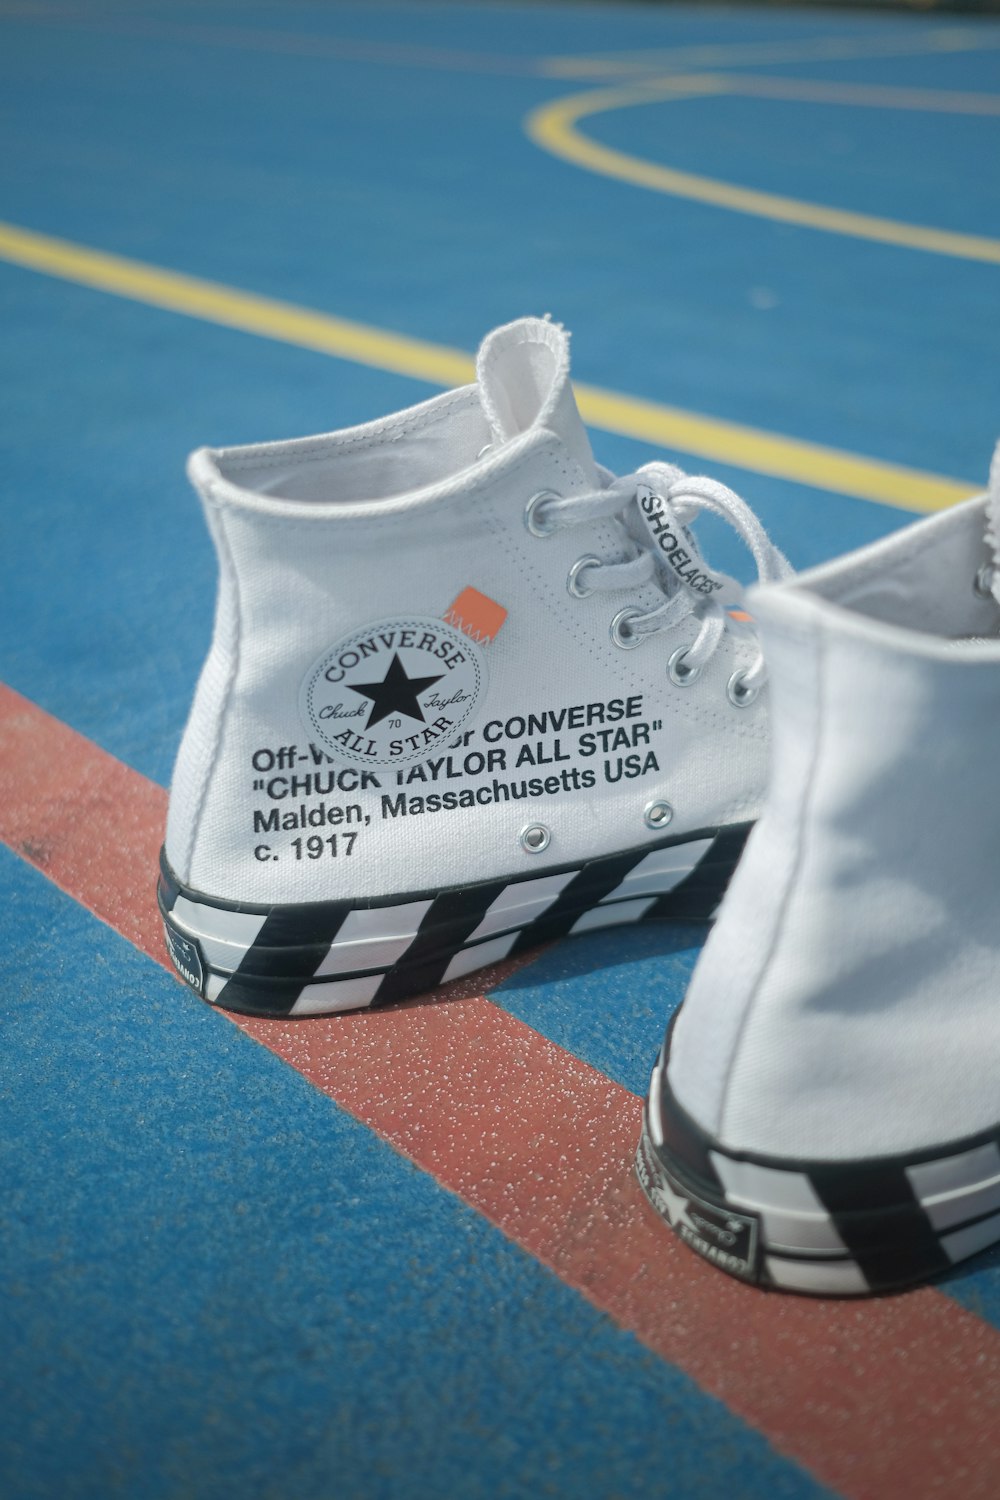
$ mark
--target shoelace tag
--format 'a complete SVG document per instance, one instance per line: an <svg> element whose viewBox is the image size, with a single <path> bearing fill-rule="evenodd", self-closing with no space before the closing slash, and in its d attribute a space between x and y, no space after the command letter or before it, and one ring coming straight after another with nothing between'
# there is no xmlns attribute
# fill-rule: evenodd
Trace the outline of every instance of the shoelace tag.
<svg viewBox="0 0 1000 1500"><path fill-rule="evenodd" d="M636 490L638 509L644 527L658 555L681 584L696 595L711 596L722 590L725 584L705 566L696 542L687 527L680 524L667 499L646 484L639 483Z"/></svg>

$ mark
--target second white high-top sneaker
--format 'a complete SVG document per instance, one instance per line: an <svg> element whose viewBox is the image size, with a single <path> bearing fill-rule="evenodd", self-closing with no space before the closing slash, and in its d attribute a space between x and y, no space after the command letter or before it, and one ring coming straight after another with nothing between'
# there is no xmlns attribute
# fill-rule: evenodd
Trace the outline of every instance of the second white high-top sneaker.
<svg viewBox="0 0 1000 1500"><path fill-rule="evenodd" d="M688 1244L723 1270L761 1285L813 1293L864 1294L931 1277L1000 1238L1000 802L997 773L1000 738L1000 611L988 534L1000 536L1000 449L989 496L980 497L795 580L751 595L771 671L773 757L767 801L653 1074L638 1162L639 1177L653 1204Z"/></svg>
<svg viewBox="0 0 1000 1500"><path fill-rule="evenodd" d="M189 464L218 553L221 578L214 636L176 764L158 897L176 970L207 999L240 1012L303 1015L393 1002L557 935L664 915L710 917L759 807L766 757L764 673L753 627L734 617L740 591L705 563L687 525L704 508L730 521L747 542L765 579L789 571L745 505L724 486L660 464L618 480L596 466L569 387L568 338L557 324L530 318L493 332L480 349L477 383L370 425L311 439L196 453Z"/></svg>

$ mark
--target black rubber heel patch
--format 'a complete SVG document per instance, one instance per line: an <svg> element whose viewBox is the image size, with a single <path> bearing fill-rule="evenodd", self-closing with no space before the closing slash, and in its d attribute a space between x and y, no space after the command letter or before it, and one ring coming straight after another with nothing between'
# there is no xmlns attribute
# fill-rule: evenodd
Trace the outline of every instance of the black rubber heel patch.
<svg viewBox="0 0 1000 1500"><path fill-rule="evenodd" d="M204 996L204 978L205 970L199 946L194 940L182 934L172 927L169 922L164 922L165 939L169 955L180 977L200 995Z"/></svg>
<svg viewBox="0 0 1000 1500"><path fill-rule="evenodd" d="M714 1265L739 1279L755 1284L760 1281L760 1224L757 1216L711 1203L680 1182L666 1167L652 1145L645 1119L636 1157L636 1172L640 1185L655 1210L690 1248Z"/></svg>

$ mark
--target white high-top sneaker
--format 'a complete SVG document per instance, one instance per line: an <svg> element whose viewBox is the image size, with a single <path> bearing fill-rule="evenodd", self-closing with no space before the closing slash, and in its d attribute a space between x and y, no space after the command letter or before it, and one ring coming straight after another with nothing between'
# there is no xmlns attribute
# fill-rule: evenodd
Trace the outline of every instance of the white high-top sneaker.
<svg viewBox="0 0 1000 1500"><path fill-rule="evenodd" d="M988 535L1000 535L1000 449L990 493L787 583L750 594L771 672L773 756L767 800L652 1076L637 1171L652 1204L690 1246L725 1271L765 1286L815 1293L862 1294L905 1285L943 1270L1000 1238L1000 799L997 795L997 747L1000 742L1000 617Z"/></svg>
<svg viewBox="0 0 1000 1500"><path fill-rule="evenodd" d="M722 485L657 464L619 481L596 466L571 393L567 335L550 321L527 319L493 332L480 349L477 383L369 425L312 439L195 453L188 469L203 502L222 572L215 630L175 769L159 893L169 949L178 972L207 999L234 1010L265 1015L322 1013L396 1001L550 938L599 926L658 917L711 916L759 806L767 762L764 673L754 630L728 612L740 591L706 564L686 525L703 508L727 518L747 541L765 578L789 571L746 506Z"/></svg>

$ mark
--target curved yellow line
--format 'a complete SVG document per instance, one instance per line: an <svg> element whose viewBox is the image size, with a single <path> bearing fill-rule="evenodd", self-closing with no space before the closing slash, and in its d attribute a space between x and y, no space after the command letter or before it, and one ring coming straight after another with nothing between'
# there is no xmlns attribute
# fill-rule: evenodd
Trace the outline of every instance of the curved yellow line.
<svg viewBox="0 0 1000 1500"><path fill-rule="evenodd" d="M826 206L753 189L650 162L597 143L575 128L577 121L601 113L647 103L727 91L725 80L704 76L668 80L658 84L586 91L537 107L525 120L525 131L534 142L552 154L588 170L652 190L764 218L861 239L965 259L1000 265L1000 240L911 224Z"/></svg>
<svg viewBox="0 0 1000 1500"><path fill-rule="evenodd" d="M186 316L444 386L464 384L475 379L474 360L464 352L98 250L0 222L0 261ZM599 428L712 461L911 511L935 512L968 497L975 486L961 480L919 471L595 387L575 385L583 419Z"/></svg>

